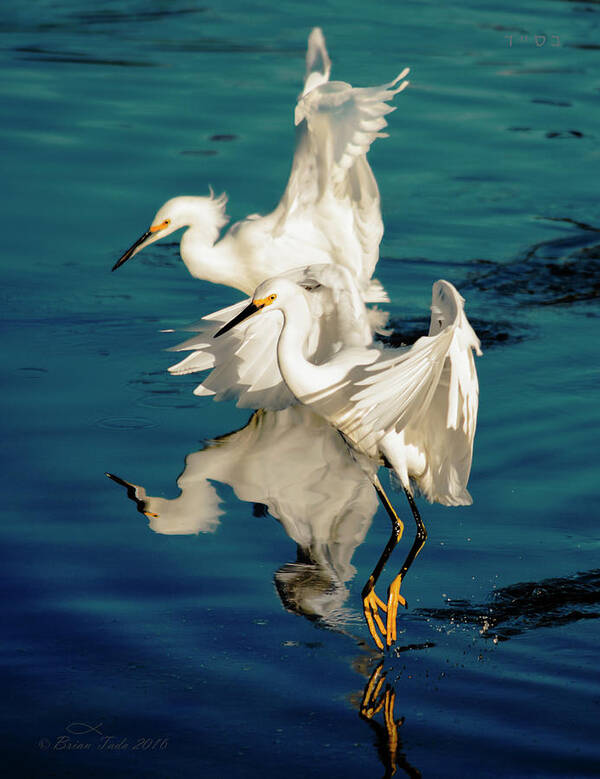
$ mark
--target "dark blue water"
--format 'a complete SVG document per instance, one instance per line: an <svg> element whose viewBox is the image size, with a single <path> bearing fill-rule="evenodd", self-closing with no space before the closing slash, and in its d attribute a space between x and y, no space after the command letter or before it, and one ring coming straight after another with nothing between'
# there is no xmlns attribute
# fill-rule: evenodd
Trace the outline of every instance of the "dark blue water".
<svg viewBox="0 0 600 779"><path fill-rule="evenodd" d="M3 407L3 774L25 776L382 776L393 771L411 776L593 776L598 774L599 673L598 410L599 169L599 4L543 0L494 7L490 4L312 2L199 4L196 0L42 1L4 10L1 36L4 180L2 209ZM381 668L362 619L360 590L389 535L388 521L354 473L344 473L353 488L335 490L323 471L321 493L302 489L301 472L286 465L308 446L276 431L287 420L251 419L248 412L191 395L195 381L166 375L175 329L240 296L188 277L174 244L153 246L116 274L108 272L115 259L144 230L161 202L174 195L227 190L232 218L273 208L286 183L293 145L292 111L301 84L306 36L314 24L323 26L336 76L361 86L382 83L410 64L412 82L390 119L390 139L376 143L369 157L381 189L386 232L377 274L391 294L396 332L420 332L427 317L432 280L447 277L459 287L482 340L480 418L471 483L474 505L460 510L419 504L430 536L403 587L410 608L400 615L398 643ZM311 455L320 464L330 444L314 437ZM407 535L391 564L399 567L414 532L407 521ZM138 487L137 493L107 479L105 470ZM252 474L244 453L258 440ZM138 512L159 513L162 524Z"/></svg>

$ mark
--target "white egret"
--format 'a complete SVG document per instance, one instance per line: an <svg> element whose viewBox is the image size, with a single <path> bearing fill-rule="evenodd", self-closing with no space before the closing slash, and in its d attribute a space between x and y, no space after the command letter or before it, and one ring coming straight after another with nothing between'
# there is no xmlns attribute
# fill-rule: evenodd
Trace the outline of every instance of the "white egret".
<svg viewBox="0 0 600 779"><path fill-rule="evenodd" d="M369 629L377 646L383 650L383 642L377 631L385 635L388 648L396 638L397 605L406 603L399 590L404 576L425 542L426 532L413 497L412 481L429 501L450 505L468 505L473 501L466 488L471 466L478 402L478 384L473 353L481 354L479 341L464 312L464 300L449 281L437 281L433 286L429 334L408 348L393 350L344 345L329 359L317 364L306 358L306 345L312 329L311 295L320 294L320 285L304 282L302 286L287 278L275 278L259 284L250 304L217 332L216 337L226 333L247 318L265 311L277 313L283 323L277 342L277 359L282 378L294 397L330 422L342 435L353 451L386 465L396 474L408 499L417 527L416 539L399 573L391 583L386 604L375 594L375 585L388 558L401 537L404 528L385 493L377 476L368 474L392 522L392 535L363 590L363 607ZM387 614L385 627L379 613L380 609Z"/></svg>
<svg viewBox="0 0 600 779"><path fill-rule="evenodd" d="M239 289L249 294L265 279L311 263L336 263L350 270L368 303L387 299L379 284L371 284L371 277L378 258L378 248L383 232L378 187L366 156L372 141L387 134L381 132L387 123L384 116L395 109L387 103L408 85L406 68L392 81L381 86L357 89L344 82L328 81L331 67L322 31L316 27L309 37L305 83L295 109L296 145L290 176L281 200L273 212L265 216L254 214L237 223L219 240L220 231L228 221L225 211L226 195L205 197L183 196L170 199L158 210L149 228L115 263L114 270L147 246L183 228L187 228L181 239L180 250L182 259L193 276Z"/></svg>

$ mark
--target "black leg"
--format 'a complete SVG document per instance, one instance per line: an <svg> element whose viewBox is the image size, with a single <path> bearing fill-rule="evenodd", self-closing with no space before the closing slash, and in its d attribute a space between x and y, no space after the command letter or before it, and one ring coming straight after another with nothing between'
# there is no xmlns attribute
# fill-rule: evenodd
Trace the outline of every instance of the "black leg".
<svg viewBox="0 0 600 779"><path fill-rule="evenodd" d="M373 589L393 550L402 537L404 525L397 515L381 486L374 485L378 495L390 518L392 525L392 533L372 573L364 587L362 593L363 598Z"/></svg>
<svg viewBox="0 0 600 779"><path fill-rule="evenodd" d="M407 572L426 542L428 534L421 517L413 497L406 489L405 493L412 511L416 524L417 530L415 540L405 560L400 572L399 576L404 577Z"/></svg>
<svg viewBox="0 0 600 779"><path fill-rule="evenodd" d="M374 588L392 552L401 538L403 531L403 524L393 508L376 475L372 480L378 495L392 523L392 533L373 571L362 590L363 608L368 627L372 637L379 649L384 650L383 642L376 630L376 626L382 634L388 634L388 628L384 625L379 612L380 608L384 613L388 608L375 593Z"/></svg>
<svg viewBox="0 0 600 779"><path fill-rule="evenodd" d="M399 573L391 583L388 592L388 596L386 628L386 637L388 648L396 639L396 620L398 604L406 605L406 601L400 594L400 586L406 574L417 556L425 544L427 537L427 532L413 497L405 488L405 493L413 514L415 521L417 530L415 539Z"/></svg>

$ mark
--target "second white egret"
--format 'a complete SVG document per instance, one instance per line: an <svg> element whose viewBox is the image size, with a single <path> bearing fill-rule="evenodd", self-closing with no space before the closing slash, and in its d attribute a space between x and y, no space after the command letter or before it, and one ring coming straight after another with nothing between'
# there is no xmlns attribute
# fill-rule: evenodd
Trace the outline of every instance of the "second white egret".
<svg viewBox="0 0 600 779"><path fill-rule="evenodd" d="M376 138L385 136L386 115L395 109L387 103L408 85L406 68L391 82L376 87L356 88L345 82L329 80L331 65L321 30L316 27L309 36L304 87L295 108L296 144L290 177L280 202L273 212L265 216L253 214L234 225L219 239L221 229L227 224L226 197L179 196L167 201L157 212L150 226L113 266L114 271L147 246L183 228L188 228L182 236L180 250L183 261L193 276L239 289L249 295L265 279L311 263L334 263L351 270L368 303L386 299L379 284L370 286L383 232L378 185L365 155Z"/></svg>

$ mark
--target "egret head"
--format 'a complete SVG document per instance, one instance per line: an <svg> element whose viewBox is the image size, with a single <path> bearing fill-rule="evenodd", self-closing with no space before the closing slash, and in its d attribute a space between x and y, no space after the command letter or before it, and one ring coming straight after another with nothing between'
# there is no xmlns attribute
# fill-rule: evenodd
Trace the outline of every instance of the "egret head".
<svg viewBox="0 0 600 779"><path fill-rule="evenodd" d="M285 278L276 278L267 280L259 285L256 289L251 303L236 316L217 331L214 336L215 338L225 333L247 318L268 308L272 310L281 309L290 298L302 293L301 286Z"/></svg>
<svg viewBox="0 0 600 779"><path fill-rule="evenodd" d="M148 230L138 238L132 246L121 256L112 269L114 271L144 248L157 241L184 227L198 227L204 231L208 242L213 243L217 238L220 230L228 220L225 214L225 208L227 200L225 193L216 198L211 190L211 197L187 196L181 196L170 199L159 209L154 217Z"/></svg>

